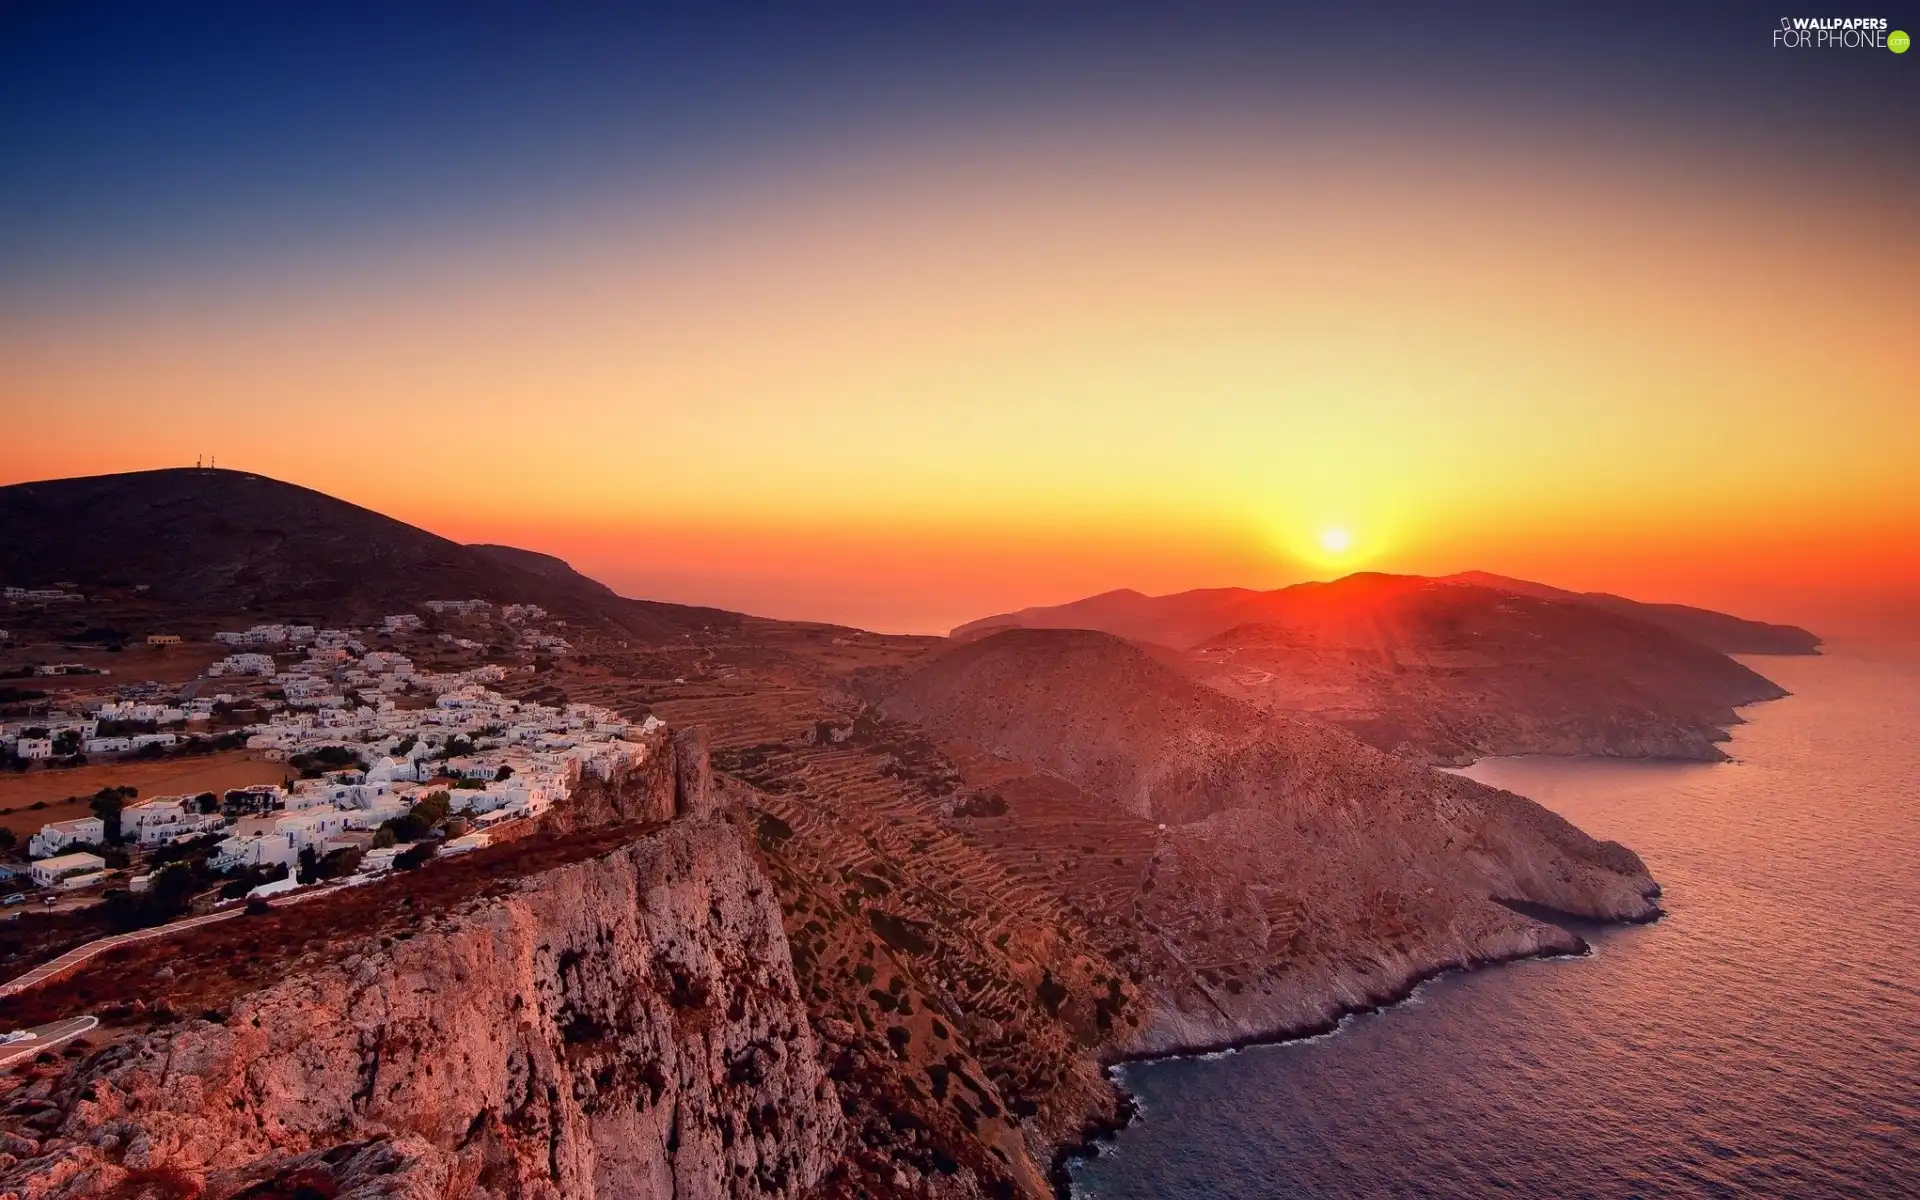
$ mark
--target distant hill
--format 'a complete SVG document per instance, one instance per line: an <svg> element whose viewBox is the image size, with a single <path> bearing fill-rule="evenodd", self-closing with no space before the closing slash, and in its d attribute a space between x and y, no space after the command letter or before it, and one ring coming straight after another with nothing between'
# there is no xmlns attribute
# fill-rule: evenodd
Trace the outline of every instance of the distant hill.
<svg viewBox="0 0 1920 1200"><path fill-rule="evenodd" d="M1679 604L1642 602L1605 592L1580 593L1485 572L1471 571L1446 578L1546 598L1575 600L1658 624L1727 654L1817 655L1823 639L1799 626L1753 621L1717 611Z"/></svg>
<svg viewBox="0 0 1920 1200"><path fill-rule="evenodd" d="M1270 594L1242 588L1197 589L1168 596L1149 596L1131 589L1116 590L1062 605L1028 607L1017 612L984 618L953 629L950 636L963 639L982 636L1008 628L1074 628L1098 630L1134 641L1184 649L1253 618L1261 597Z"/></svg>
<svg viewBox="0 0 1920 1200"><path fill-rule="evenodd" d="M573 619L605 623L641 637L671 637L680 629L739 622L740 616L718 610L627 600L551 556L500 546L467 546L317 491L239 471L181 468L0 486L0 580L31 585L66 580L85 588L147 586L149 598L189 611L314 617L342 621L371 619L436 598L481 598L500 603L535 603Z"/></svg>
<svg viewBox="0 0 1920 1200"><path fill-rule="evenodd" d="M1273 711L1308 711L1335 721L1380 748L1443 762L1460 762L1492 754L1545 753L1715 760L1724 728L1739 721L1736 707L1785 695L1776 684L1719 651L1633 612L1463 583L1352 578L1298 592L1281 619L1234 627L1187 652L1182 669L1227 694Z"/></svg>
<svg viewBox="0 0 1920 1200"><path fill-rule="evenodd" d="M1004 628L1085 628L1185 650L1238 626L1259 623L1300 624L1361 588L1374 597L1421 589L1435 583L1469 584L1530 597L1576 602L1656 624L1726 654L1817 654L1821 639L1800 627L1752 621L1719 612L1673 604L1649 604L1606 593L1579 593L1532 582L1476 571L1436 578L1363 572L1331 583L1307 583L1269 591L1232 588L1202 589L1153 598L1127 589L1055 606L1039 606L977 620L953 629L951 636L966 639Z"/></svg>
<svg viewBox="0 0 1920 1200"><path fill-rule="evenodd" d="M1308 713L1330 720L1378 748L1437 763L1461 763L1489 755L1539 752L1716 761L1738 706L1784 696L1784 691L1707 640L1744 649L1801 645L1770 627L1717 614L1590 596L1480 573L1442 578L1365 573L1266 592L1227 589L1156 598L1116 592L1056 609L1035 609L962 628L958 640L991 636L1010 627L993 621L1103 625L1103 632L1130 639L1195 681L1262 711Z"/></svg>

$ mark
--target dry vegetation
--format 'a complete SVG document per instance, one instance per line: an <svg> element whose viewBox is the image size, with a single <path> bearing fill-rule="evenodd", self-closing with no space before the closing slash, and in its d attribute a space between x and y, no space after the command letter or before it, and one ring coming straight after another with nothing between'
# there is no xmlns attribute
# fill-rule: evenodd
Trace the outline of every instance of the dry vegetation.
<svg viewBox="0 0 1920 1200"><path fill-rule="evenodd" d="M37 769L21 773L0 773L0 824L23 836L38 830L43 823L91 815L87 799L104 787L133 786L141 797L218 792L259 783L280 783L288 776L285 764L249 756L245 751L225 751L206 755L179 758L91 763L82 767L62 769Z"/></svg>

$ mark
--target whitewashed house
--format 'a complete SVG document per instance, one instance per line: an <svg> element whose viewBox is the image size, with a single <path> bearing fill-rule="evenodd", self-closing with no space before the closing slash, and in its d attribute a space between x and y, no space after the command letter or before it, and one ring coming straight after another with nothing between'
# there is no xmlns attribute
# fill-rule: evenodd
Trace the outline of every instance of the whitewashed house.
<svg viewBox="0 0 1920 1200"><path fill-rule="evenodd" d="M104 871L106 864L102 857L89 853L73 853L43 859L32 864L31 876L36 886L45 887L71 884L84 887L86 881Z"/></svg>
<svg viewBox="0 0 1920 1200"><path fill-rule="evenodd" d="M201 814L193 797L180 796L150 799L128 806L121 811L119 826L121 841L143 846L160 844L179 837L206 832L220 827L222 818L213 814Z"/></svg>
<svg viewBox="0 0 1920 1200"><path fill-rule="evenodd" d="M105 826L101 818L91 816L47 823L29 841L29 857L37 859L55 855L68 846L79 844L99 845L105 841Z"/></svg>
<svg viewBox="0 0 1920 1200"><path fill-rule="evenodd" d="M276 832L291 837L296 851L311 846L315 847L348 828L348 814L338 809L327 807L308 809L287 814L276 823Z"/></svg>
<svg viewBox="0 0 1920 1200"><path fill-rule="evenodd" d="M281 865L292 867L298 858L298 850L289 834L278 832L230 837L219 843L209 861L209 867L216 872L224 872L247 867Z"/></svg>

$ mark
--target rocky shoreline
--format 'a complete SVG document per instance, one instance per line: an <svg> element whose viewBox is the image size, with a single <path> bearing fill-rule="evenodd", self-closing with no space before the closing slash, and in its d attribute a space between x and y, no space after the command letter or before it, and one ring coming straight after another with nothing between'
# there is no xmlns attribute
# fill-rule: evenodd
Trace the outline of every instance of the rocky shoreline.
<svg viewBox="0 0 1920 1200"><path fill-rule="evenodd" d="M1102 1145L1111 1143L1139 1117L1139 1105L1116 1076L1119 1069L1128 1065L1231 1052L1261 1046L1277 1046L1337 1033L1352 1018L1386 1010L1407 1001L1425 984L1441 977L1526 961L1580 958L1593 954L1589 941L1555 923L1571 944L1536 947L1429 964L1405 974L1392 983L1370 991L1358 1002L1333 1001L1329 1013L1315 1020L1279 1026L1265 1033L1103 1056L1103 1070L1119 1097L1113 1118L1088 1122L1076 1139L1058 1146L1053 1154L1048 1175L1057 1200L1071 1200L1073 1163L1096 1157ZM1544 915L1548 910L1561 917L1597 925L1622 926L1653 924L1667 915L1656 905L1646 914L1602 920L1528 904ZM1657 885L1649 897L1660 894Z"/></svg>

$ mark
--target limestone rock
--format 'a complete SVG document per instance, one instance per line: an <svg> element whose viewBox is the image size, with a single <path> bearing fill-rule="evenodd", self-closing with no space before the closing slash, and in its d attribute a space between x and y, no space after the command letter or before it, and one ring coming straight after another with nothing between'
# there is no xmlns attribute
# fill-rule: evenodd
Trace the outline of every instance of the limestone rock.
<svg viewBox="0 0 1920 1200"><path fill-rule="evenodd" d="M678 822L602 856L521 879L503 896L476 901L424 924L415 934L241 998L219 1023L198 1018L119 1040L41 1085L32 1112L53 1114L54 1137L0 1175L0 1192L25 1199L138 1194L156 1181L172 1181L170 1195L232 1196L272 1181L261 1193L385 1197L644 1197L803 1196L837 1161L843 1119L832 1084L824 1078L770 885L723 822ZM6 1144L17 1153L38 1140L15 1135Z"/></svg>

